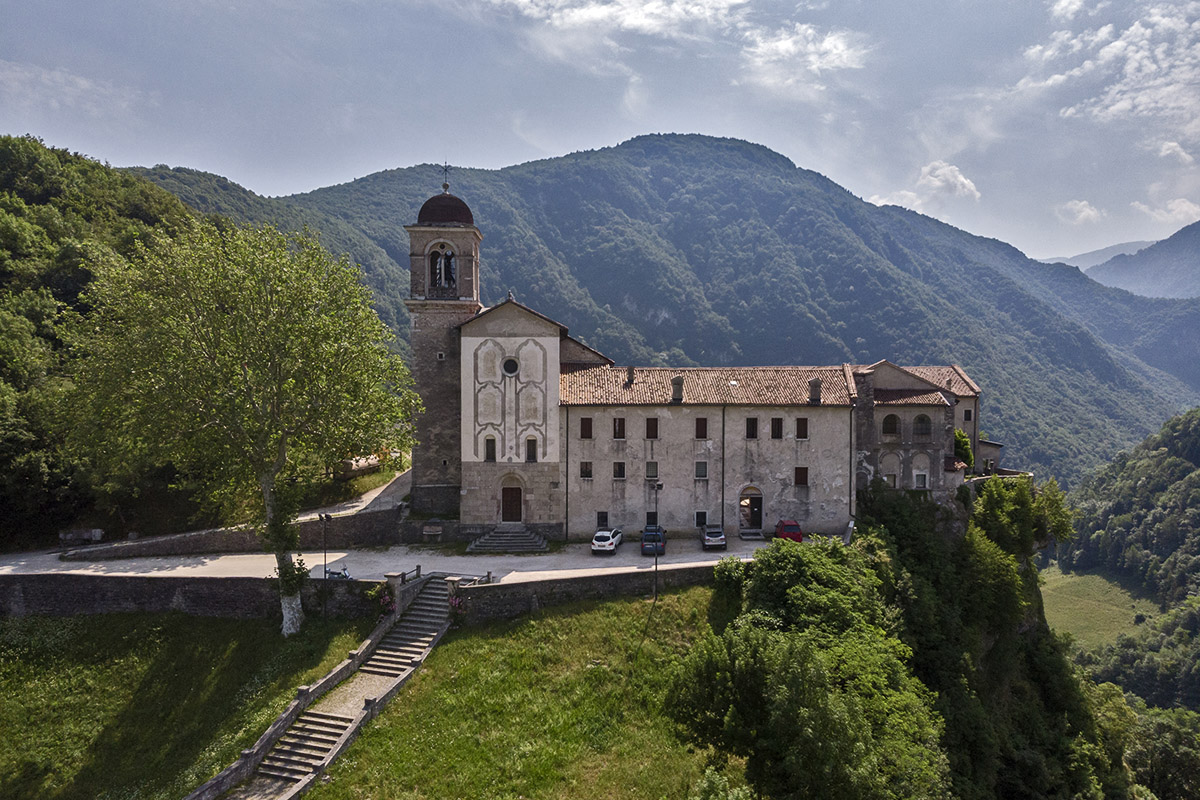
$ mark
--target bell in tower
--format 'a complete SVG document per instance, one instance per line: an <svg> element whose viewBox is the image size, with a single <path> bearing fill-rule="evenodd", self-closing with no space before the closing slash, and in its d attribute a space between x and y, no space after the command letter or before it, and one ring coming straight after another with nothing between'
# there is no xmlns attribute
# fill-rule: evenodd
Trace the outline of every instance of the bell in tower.
<svg viewBox="0 0 1200 800"><path fill-rule="evenodd" d="M482 309L479 299L479 247L482 236L465 201L449 193L449 184L443 184L443 192L428 199L420 209L416 224L404 226L410 238L410 298L406 302L411 318L412 375L425 409L416 419L416 445L413 451L411 500L414 512L458 517L461 481L461 418L459 325L475 316Z"/></svg>

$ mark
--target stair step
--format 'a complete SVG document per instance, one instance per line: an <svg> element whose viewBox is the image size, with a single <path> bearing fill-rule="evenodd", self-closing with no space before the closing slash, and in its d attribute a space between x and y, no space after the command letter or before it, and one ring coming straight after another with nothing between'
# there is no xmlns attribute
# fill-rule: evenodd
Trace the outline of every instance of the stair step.
<svg viewBox="0 0 1200 800"><path fill-rule="evenodd" d="M271 752L281 752L298 757L310 757L316 760L321 760L333 747L292 740L283 735L277 742Z"/></svg>
<svg viewBox="0 0 1200 800"><path fill-rule="evenodd" d="M277 768L264 764L260 764L257 771L260 774L294 783L304 779L311 772L301 772Z"/></svg>
<svg viewBox="0 0 1200 800"><path fill-rule="evenodd" d="M395 669L387 667L378 667L367 664L365 664L359 668L360 672L388 677L399 677L412 668L399 669Z"/></svg>
<svg viewBox="0 0 1200 800"><path fill-rule="evenodd" d="M337 715L313 710L309 710L304 712L300 715L299 719L303 720L307 718L313 718L325 720L342 724L348 726L353 722L353 718L341 715Z"/></svg>
<svg viewBox="0 0 1200 800"><path fill-rule="evenodd" d="M313 756L309 757L299 756L285 751L281 751L277 748L273 748L264 758L263 762L273 766L291 766L311 772L315 766L322 760L323 756Z"/></svg>
<svg viewBox="0 0 1200 800"><path fill-rule="evenodd" d="M332 746L341 736L341 732L321 730L315 730L298 724L294 724L288 730L288 732L298 737L302 737L314 742L322 742Z"/></svg>

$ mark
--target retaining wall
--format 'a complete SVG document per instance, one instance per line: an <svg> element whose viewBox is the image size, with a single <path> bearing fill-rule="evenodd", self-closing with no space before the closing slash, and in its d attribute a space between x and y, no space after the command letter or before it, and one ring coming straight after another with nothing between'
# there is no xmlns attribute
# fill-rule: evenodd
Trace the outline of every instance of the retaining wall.
<svg viewBox="0 0 1200 800"><path fill-rule="evenodd" d="M37 574L0 575L0 616L100 614L111 613L179 611L190 615L233 618L272 618L281 616L279 595L274 581L265 578L116 576L49 573ZM306 615L322 614L322 591L328 591L323 610L330 616L345 618L379 613L377 605L366 598L366 593L377 581L312 580L307 582L302 593L302 601Z"/></svg>
<svg viewBox="0 0 1200 800"><path fill-rule="evenodd" d="M534 612L541 608L585 600L607 599L625 596L650 595L654 593L655 575L654 569L640 569L633 572L588 575L523 582L471 585L458 590L458 595L464 598L464 624L475 625L495 620L510 619ZM715 567L711 564L697 565L660 566L657 575L659 591L690 586L712 584Z"/></svg>

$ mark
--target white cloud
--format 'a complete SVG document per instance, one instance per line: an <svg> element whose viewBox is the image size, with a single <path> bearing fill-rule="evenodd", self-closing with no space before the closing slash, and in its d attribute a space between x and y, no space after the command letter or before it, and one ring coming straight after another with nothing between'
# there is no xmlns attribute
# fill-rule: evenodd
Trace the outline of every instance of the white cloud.
<svg viewBox="0 0 1200 800"><path fill-rule="evenodd" d="M658 0L652 3L635 0L491 0L494 4L512 9L529 18L545 22L558 29L577 29L605 32L620 31L667 38L683 38L740 25L740 8L747 6L748 0Z"/></svg>
<svg viewBox="0 0 1200 800"><path fill-rule="evenodd" d="M1128 7L1118 4L1098 10L1110 16L1126 16L1095 29L1054 32L1046 42L1027 48L1023 54L1033 70L1016 84L1017 91L1058 90L1076 94L1059 108L1061 117L1089 117L1104 121L1135 118L1173 132L1172 138L1200 142L1200 17L1200 3L1195 0L1156 0L1142 3L1129 13ZM1053 17L1071 20L1083 5L1072 0L1060 0L1051 7Z"/></svg>
<svg viewBox="0 0 1200 800"><path fill-rule="evenodd" d="M1172 141L1162 142L1159 152L1160 157L1176 157L1182 164L1189 165L1195 161L1194 157L1183 148L1178 142Z"/></svg>
<svg viewBox="0 0 1200 800"><path fill-rule="evenodd" d="M873 195L867 200L876 205L892 204L899 205L918 211L925 211L930 208L941 206L946 199L967 198L977 202L982 196L973 182L963 174L960 168L939 159L924 166L916 182L915 190L899 190L886 195Z"/></svg>
<svg viewBox="0 0 1200 800"><path fill-rule="evenodd" d="M930 163L923 167L917 183L918 190L924 190L929 196L944 197L968 197L976 201L980 199L981 195L972 181L965 176L957 166L939 160Z"/></svg>
<svg viewBox="0 0 1200 800"><path fill-rule="evenodd" d="M1060 221L1072 225L1081 225L1087 223L1096 223L1106 216L1106 212L1093 206L1090 202L1083 200L1071 200L1056 206L1054 210L1056 216Z"/></svg>
<svg viewBox="0 0 1200 800"><path fill-rule="evenodd" d="M1155 208L1139 202L1131 203L1132 207L1144 213L1159 222L1183 225L1189 224L1200 219L1200 205L1185 198L1177 198L1166 202L1165 207Z"/></svg>
<svg viewBox="0 0 1200 800"><path fill-rule="evenodd" d="M63 69L47 69L34 65L0 59L0 105L10 112L62 113L81 114L89 118L128 118L137 107L155 104L155 98L132 88L120 86L108 81L92 79Z"/></svg>
<svg viewBox="0 0 1200 800"><path fill-rule="evenodd" d="M1080 11L1084 4L1084 0L1053 0L1050 11L1052 16L1058 19L1070 20Z"/></svg>

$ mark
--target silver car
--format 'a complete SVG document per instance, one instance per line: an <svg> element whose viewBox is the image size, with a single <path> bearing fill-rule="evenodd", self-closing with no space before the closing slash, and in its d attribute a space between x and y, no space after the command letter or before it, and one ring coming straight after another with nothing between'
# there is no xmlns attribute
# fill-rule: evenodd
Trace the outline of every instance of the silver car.
<svg viewBox="0 0 1200 800"><path fill-rule="evenodd" d="M714 524L708 524L700 527L702 549L706 550L713 548L727 549L727 543L725 535L720 525Z"/></svg>

